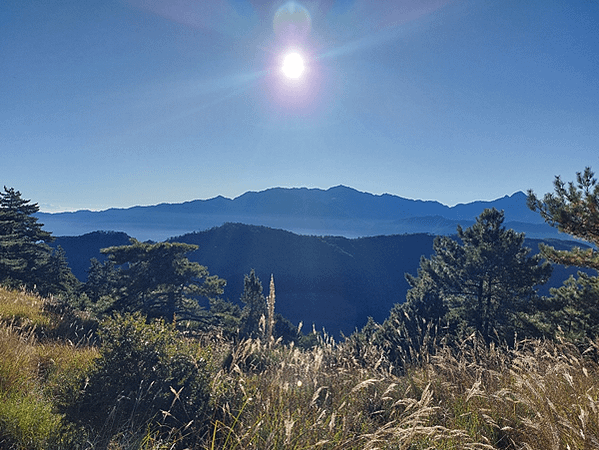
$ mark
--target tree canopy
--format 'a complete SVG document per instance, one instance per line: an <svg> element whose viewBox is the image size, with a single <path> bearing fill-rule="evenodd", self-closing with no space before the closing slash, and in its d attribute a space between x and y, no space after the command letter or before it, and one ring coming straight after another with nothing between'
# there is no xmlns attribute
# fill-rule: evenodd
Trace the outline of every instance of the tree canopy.
<svg viewBox="0 0 599 450"><path fill-rule="evenodd" d="M264 334L265 322L261 324L261 321L265 321L267 314L267 304L265 296L263 294L263 289L261 281L256 275L253 268L248 275L244 275L244 289L240 300L245 305L243 309L241 318L242 326L240 333L242 337L258 337ZM260 329L262 324L262 332Z"/></svg>
<svg viewBox="0 0 599 450"><path fill-rule="evenodd" d="M13 188L5 188L0 194L0 283L13 287L24 287L38 292L42 295L68 293L72 292L78 283L68 267L64 251L59 248L55 251L47 244L54 240L50 232L43 230L43 226L34 215L40 210L38 204L22 198L21 193Z"/></svg>
<svg viewBox="0 0 599 450"><path fill-rule="evenodd" d="M546 222L560 231L592 243L595 247L599 246L599 186L593 172L590 167L586 167L584 171L576 174L577 181L565 183L558 175L554 180L554 193L548 193L540 200L532 190L528 191L527 205L534 211L538 211ZM576 248L571 251L558 251L547 245L543 245L540 250L546 258L557 263L570 266L586 267L599 270L599 255L593 249L583 250Z"/></svg>
<svg viewBox="0 0 599 450"><path fill-rule="evenodd" d="M541 252L548 259L558 264L581 267L599 270L599 255L596 251L599 241L599 185L590 167L586 167L584 171L576 173L576 182L565 183L558 175L554 180L554 192L545 194L542 199L538 198L532 190L528 190L528 205L533 211L538 211L546 222L563 232L591 243L594 246L587 250L583 250L577 247L569 251L559 251L547 245L540 245ZM577 279L570 277L562 287L551 290L551 298L548 298L539 314L544 322L548 333L558 333L575 340L582 340L599 336L599 278L580 271Z"/></svg>
<svg viewBox="0 0 599 450"><path fill-rule="evenodd" d="M458 334L476 331L488 340L494 335L509 341L517 331L526 328L522 315L537 296L536 287L546 282L551 274L551 265L541 261L541 255L529 256L530 249L523 247L524 234L503 227L504 213L495 209L487 209L476 219L476 223L468 228L457 227L458 240L445 236L438 236L433 243L434 254L429 258L422 257L417 277L406 273L407 282L411 285L403 312L417 315L428 321L442 319L450 323Z"/></svg>
<svg viewBox="0 0 599 450"><path fill-rule="evenodd" d="M198 248L194 245L179 243L143 243L131 238L131 245L104 248L101 252L108 255L110 264L120 266L114 288L108 290L115 297L111 309L122 311L140 311L150 317L162 317L169 321L180 319L193 319L198 307L195 297L211 297L222 294L226 281L210 275L207 268L188 259L185 254ZM114 278L114 271L109 271L110 277Z"/></svg>

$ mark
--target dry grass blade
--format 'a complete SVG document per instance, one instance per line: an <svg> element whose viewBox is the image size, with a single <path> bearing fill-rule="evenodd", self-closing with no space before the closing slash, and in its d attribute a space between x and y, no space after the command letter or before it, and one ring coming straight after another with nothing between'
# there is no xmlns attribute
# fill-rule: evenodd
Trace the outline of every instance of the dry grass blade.
<svg viewBox="0 0 599 450"><path fill-rule="evenodd" d="M355 393L361 390L369 387L375 384L376 383L383 381L383 379L382 379L370 378L372 379L368 379L361 382L357 385L351 390L351 393Z"/></svg>

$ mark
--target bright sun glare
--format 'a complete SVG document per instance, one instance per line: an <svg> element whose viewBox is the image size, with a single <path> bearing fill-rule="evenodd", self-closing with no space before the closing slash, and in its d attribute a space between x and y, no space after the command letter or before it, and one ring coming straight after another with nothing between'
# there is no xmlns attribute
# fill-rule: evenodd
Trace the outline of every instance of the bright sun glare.
<svg viewBox="0 0 599 450"><path fill-rule="evenodd" d="M283 61L282 70L285 76L289 78L296 79L300 77L305 70L303 58L297 53L291 53L286 55Z"/></svg>

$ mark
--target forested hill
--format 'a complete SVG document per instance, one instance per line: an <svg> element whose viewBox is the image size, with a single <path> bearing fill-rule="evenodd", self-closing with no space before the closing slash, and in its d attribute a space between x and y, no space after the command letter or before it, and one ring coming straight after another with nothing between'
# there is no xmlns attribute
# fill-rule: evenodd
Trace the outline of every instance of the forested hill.
<svg viewBox="0 0 599 450"><path fill-rule="evenodd" d="M505 226L526 233L528 237L543 238L558 237L557 230L544 223L540 215L530 210L526 204L526 194L519 192L491 201L476 201L450 207L434 201L412 200L389 194L378 195L362 192L342 185L325 190L301 188L274 188L259 192L248 192L234 199L219 197L176 204L165 204L99 211L83 211L59 213L38 213L37 217L53 235L79 235L99 230L122 231L141 240L161 241L170 237L200 230L205 230L228 222L267 226L307 235L329 235L355 237L414 233L453 234L458 224L465 228L473 224L476 217L487 207L505 211Z"/></svg>
<svg viewBox="0 0 599 450"><path fill-rule="evenodd" d="M274 274L276 286L276 310L296 324L302 320L309 328L313 322L319 328L324 327L335 335L339 329L347 334L365 323L369 315L380 321L384 321L394 303L404 302L408 287L404 273L416 274L421 256L431 256L434 236L425 234L380 236L350 239L341 237L322 237L298 235L287 231L258 226L229 223L206 231L182 235L169 241L197 244L200 249L188 255L190 259L208 267L209 271L228 281L224 297L232 301L238 301L242 292L244 275L255 269L266 289L271 274ZM68 261L77 277L84 281L91 257L102 259L99 248L128 244L128 236L123 233L96 232L77 237L58 237L54 245L60 245L65 249ZM550 285L558 287L575 269L567 269L557 266ZM549 243L557 248L572 248L573 242L555 240ZM525 245L537 252L539 240L527 240Z"/></svg>

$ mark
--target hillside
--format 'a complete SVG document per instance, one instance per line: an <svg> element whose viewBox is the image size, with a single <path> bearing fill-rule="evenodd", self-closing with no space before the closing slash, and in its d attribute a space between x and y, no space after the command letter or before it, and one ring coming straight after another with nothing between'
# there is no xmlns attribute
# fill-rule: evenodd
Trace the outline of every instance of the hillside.
<svg viewBox="0 0 599 450"><path fill-rule="evenodd" d="M318 328L324 327L335 335L340 330L346 334L363 325L369 315L381 322L385 319L393 305L404 301L408 287L404 273L416 274L421 256L431 255L434 236L426 234L383 236L357 238L304 236L281 230L264 227L230 223L206 231L182 235L169 240L198 245L198 250L188 255L190 259L208 267L209 272L227 280L224 297L232 301L238 301L242 292L244 275L255 269L265 288L271 274L274 274L277 291L277 311L296 324L301 321L309 327L313 322ZM77 237L58 237L54 245L60 245L64 248L73 271L79 279L85 280L90 257L102 259L99 249L113 245L126 245L129 237L122 233L96 232ZM578 269L556 266L550 283L542 289L546 293L549 286L557 286ZM557 248L571 248L573 242L553 240L549 242ZM524 244L536 252L540 241L528 239Z"/></svg>
<svg viewBox="0 0 599 450"><path fill-rule="evenodd" d="M39 220L55 235L74 236L99 230L122 231L141 240L162 240L175 236L216 227L228 222L267 226L307 235L334 235L352 238L358 237L412 233L453 234L457 225L470 226L484 209L494 207L505 212L505 225L518 231L525 231L530 238L558 238L557 231L544 223L540 216L526 208L526 194L519 192L491 201L478 201L449 207L438 202L407 199L390 194L376 195L359 191L345 186L338 186L326 190L301 188L274 188L259 192L248 192L234 199L228 199L221 196L206 200L198 200L177 204L165 204L99 211L84 211L57 213L38 213Z"/></svg>
<svg viewBox="0 0 599 450"><path fill-rule="evenodd" d="M95 258L101 261L106 261L106 256L100 253L99 249L114 246L128 245L130 242L130 238L127 234L120 232L113 232L98 231L78 236L59 236L52 245L56 246L60 245L65 251L69 265L73 273L79 280L84 281L87 279L87 271L90 265L90 259Z"/></svg>
<svg viewBox="0 0 599 450"><path fill-rule="evenodd" d="M170 448L235 449L312 448L357 450L367 448L430 448L501 449L594 448L599 436L597 347L583 353L571 344L527 339L514 348L485 345L484 341L468 339L452 349L437 342L433 354L416 357L406 372L396 375L376 344L349 340L336 343L320 339L308 349L254 341L228 342L209 335L189 339L159 323L147 324L144 319L117 318L98 324L80 322L75 315L59 312L51 300L0 287L0 359L2 371L0 390L0 448L46 450L71 448L158 449ZM181 403L206 410L193 421L165 421L163 417L187 418L187 411L177 407ZM181 360L194 362L188 378L181 377ZM111 338L103 341L94 338L96 326ZM122 410L131 411L126 420L113 419ZM190 385L205 396L192 395ZM160 377L169 368L174 377ZM74 338L78 330L88 339Z"/></svg>

